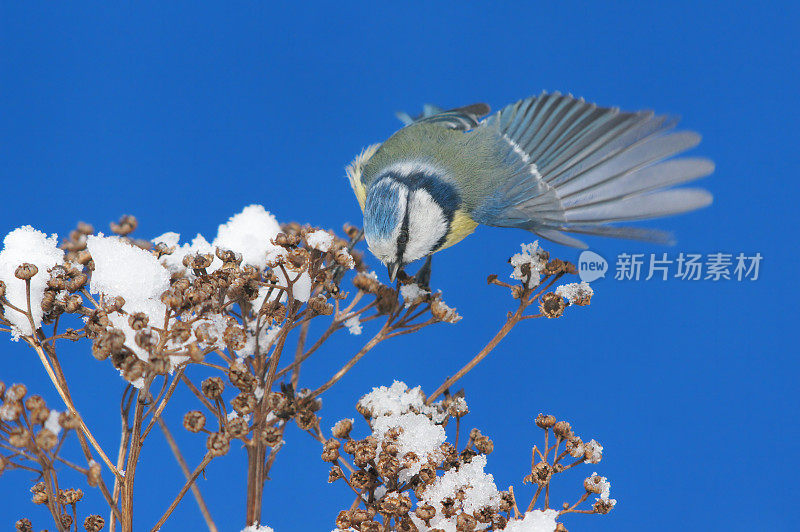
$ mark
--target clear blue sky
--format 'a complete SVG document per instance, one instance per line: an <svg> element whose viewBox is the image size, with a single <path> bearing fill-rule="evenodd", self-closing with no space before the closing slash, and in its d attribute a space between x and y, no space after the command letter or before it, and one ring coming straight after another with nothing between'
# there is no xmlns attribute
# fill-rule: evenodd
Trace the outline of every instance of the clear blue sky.
<svg viewBox="0 0 800 532"><path fill-rule="evenodd" d="M569 530L787 530L796 526L797 483L797 311L798 81L798 7L787 1L752 7L729 2L676 1L667 3L477 2L406 3L402 9L380 3L348 4L228 2L111 3L3 2L0 12L0 173L3 185L0 233L24 224L64 235L78 218L102 227L125 212L139 216L141 237L171 231L213 237L217 225L249 203L262 203L283 221L296 220L331 228L361 219L342 169L364 145L383 140L398 127L394 110L415 111L424 101L452 107L484 100L495 108L546 89L569 92L603 104L683 115L683 126L703 133L704 141L694 153L715 159L717 172L703 183L716 194L712 208L655 225L677 231L676 248L591 240L592 249L609 258L621 252L761 253L764 259L757 282L597 281L592 307L575 309L565 319L524 323L463 382L472 411L468 425L479 427L496 442L488 464L500 487L521 486L532 443L540 441L531 418L543 410L571 420L578 433L601 441L606 457L596 470L610 479L619 504L610 516L566 519ZM355 415L354 402L372 387L399 379L432 390L490 338L512 304L505 294L483 282L489 273L509 274L505 261L529 235L511 230L485 229L437 257L433 282L465 317L460 324L380 346L324 400L323 425ZM330 531L337 511L351 502L346 489L326 484L327 472L316 443L294 430L266 488L265 521L278 531ZM88 351L69 350L62 356L77 387L75 399L108 447L116 446L119 423L114 398L124 385L111 368L88 359ZM137 522L143 528L154 522L183 481L163 443L154 437L138 479ZM237 530L243 518L244 452L233 452L211 465L201 486L222 529ZM0 528L7 530L20 515L34 515L37 530L48 521L27 502L26 473L14 472L0 477ZM0 379L47 388L38 362L22 345L6 343ZM303 373L308 385L317 385L358 343L344 337ZM202 523L189 498L168 530L190 530ZM182 398L168 409L167 418L179 434L180 416L193 404ZM202 456L202 441L180 434L192 464ZM576 497L586 469L561 481ZM575 261L576 251L552 245L550 251ZM88 496L85 510L103 509L99 498Z"/></svg>

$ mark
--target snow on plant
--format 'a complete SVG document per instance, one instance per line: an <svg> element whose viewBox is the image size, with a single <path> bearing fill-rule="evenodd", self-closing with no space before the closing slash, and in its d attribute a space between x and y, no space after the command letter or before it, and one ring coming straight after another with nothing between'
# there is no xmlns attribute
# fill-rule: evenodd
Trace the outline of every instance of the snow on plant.
<svg viewBox="0 0 800 532"><path fill-rule="evenodd" d="M582 482L583 493L574 503L564 502L558 510L550 506L550 486L554 477L584 463L597 463L602 457L602 448L594 440L591 448L583 444L566 421L557 421L554 415L538 414L534 423L544 431L544 447L533 446L530 473L522 480L537 487L524 511L520 511L514 489L499 490L492 475L486 472L488 457L494 450L494 442L476 428L470 430L465 445L460 450L461 423L468 410L463 394L447 395L440 402L427 399L419 387L411 389L400 381L391 386L377 388L360 399L356 407L368 423L371 432L361 440L353 437L353 419L342 419L330 429L333 437L324 441L322 460L331 463L329 482L343 481L356 495L350 509L340 511L335 523L338 531L362 530L379 532L383 530L457 532L478 530L530 532L550 532L567 530L558 520L570 513L606 514L617 502L610 498L610 481L593 473ZM581 507L591 493L600 495L589 508ZM447 431L454 423L454 444L447 442Z"/></svg>
<svg viewBox="0 0 800 532"><path fill-rule="evenodd" d="M343 479L358 496L352 508L331 519L341 530L553 530L562 514L576 512L604 513L613 507L607 479L594 475L585 482L586 491L600 495L591 510L579 510L573 505L553 513L548 500L550 475L583 462L598 463L603 449L594 439L586 444L554 425L555 449L546 445L530 477L540 487L524 514L517 509L513 491L499 491L485 468L494 443L473 429L463 450L458 450L461 419L469 412L463 393L449 394L449 388L484 358L521 321L538 317L557 318L571 305L589 305L591 289L581 284L550 289L562 276L575 273L573 265L550 257L533 243L511 259L516 285L489 278L489 283L509 289L517 304L491 342L431 395L399 383L371 391L356 406L369 422L371 434L360 440L350 438L354 420L342 419L333 429L334 438L326 438L320 426L321 397L377 345L439 323L457 323L462 317L436 293L401 271L396 286L385 285L367 269L356 247L363 235L359 229L345 225L343 238L330 231L292 223L282 225L261 205L250 205L221 225L211 240L199 234L187 241L171 231L147 241L131 237L138 221L129 215L112 224L109 236L82 222L59 247L56 239L26 225L7 234L0 252L0 328L33 349L64 407L50 408L43 396L29 394L26 385L0 386L0 471L20 470L39 479L31 489L33 502L46 508L59 532L76 529L133 531L136 512L132 488L152 430L162 431L185 476L184 488L164 503L163 515L150 529L163 529L179 502L190 490L210 531L217 529L196 481L214 458L244 448L248 458L243 527L248 531L269 531L262 518L265 482L278 455L299 429L322 444L324 460L333 463L330 480ZM97 364L83 373L94 378L120 379L120 397L102 397L101 405L109 405L108 420L120 414L125 422L118 449L102 447L74 404L66 374L64 364ZM321 383L300 375L304 363L324 350L343 331L366 337L361 348L341 360L341 368ZM178 389L193 394L197 406L183 415L183 426L189 433L178 442L162 416ZM58 347L67 341L84 343L95 359L59 358ZM97 489L109 507L94 514L84 507L82 489ZM205 448L205 456L194 466L187 465L181 447L188 441ZM311 321L328 323L318 337L311 336ZM455 419L455 444L447 443L448 421ZM21 517L16 530L33 530L31 520ZM534 509L534 503L544 489L544 508ZM576 457L576 463L562 466L564 456ZM82 482L82 488L67 488L67 482ZM330 358L342 352L338 347L324 355ZM556 457L560 442L566 449Z"/></svg>

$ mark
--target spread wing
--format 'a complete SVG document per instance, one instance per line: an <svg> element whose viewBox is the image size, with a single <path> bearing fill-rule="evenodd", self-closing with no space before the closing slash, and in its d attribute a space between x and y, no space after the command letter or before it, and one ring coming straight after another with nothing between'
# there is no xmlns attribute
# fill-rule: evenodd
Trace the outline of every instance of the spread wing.
<svg viewBox="0 0 800 532"><path fill-rule="evenodd" d="M618 227L606 224L674 215L703 207L711 203L712 195L701 188L670 188L706 176L714 170L713 162L703 158L671 158L699 144L700 135L689 131L671 132L677 121L648 111L622 112L615 108L603 108L568 95L553 93L534 97L509 105L483 122L481 127L492 128L517 158L513 172L476 212L476 220L487 225L524 228L559 243L579 247L587 246L564 232L663 242L671 240L669 233L634 227Z"/></svg>

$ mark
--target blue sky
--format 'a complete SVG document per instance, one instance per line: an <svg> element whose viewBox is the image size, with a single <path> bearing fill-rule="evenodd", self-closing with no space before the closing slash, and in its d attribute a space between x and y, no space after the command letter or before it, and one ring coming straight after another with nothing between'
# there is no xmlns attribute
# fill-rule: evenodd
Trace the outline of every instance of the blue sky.
<svg viewBox="0 0 800 532"><path fill-rule="evenodd" d="M718 168L704 183L716 196L711 208L651 225L676 231L679 243L673 248L591 239L592 249L612 261L620 253L761 253L763 260L758 281L596 281L593 305L572 310L564 319L522 323L479 368L462 380L472 412L467 419L495 441L489 465L499 487L520 486L532 444L540 441L531 419L542 410L570 420L578 433L605 445L605 458L595 469L610 479L619 504L611 515L567 518L569 530L788 530L796 521L797 391L796 301L798 157L797 6L785 1L759 7L726 3L676 1L667 3L407 2L400 8L381 3L257 3L100 3L4 2L0 8L0 174L3 185L0 233L24 224L65 235L79 218L102 228L125 212L140 217L139 236L151 237L167 231L214 236L217 225L250 203L262 203L282 221L295 220L332 228L361 219L342 169L364 145L383 140L398 127L395 110L416 111L425 101L453 107L484 100L495 108L546 89L566 91L602 104L682 115L682 126L702 133L705 141L692 153L713 158ZM522 232L485 228L436 258L433 283L464 316L463 322L378 347L324 399L323 426L354 415L354 401L372 387L399 379L432 391L493 336L513 302L499 289L484 284L488 273L509 274L505 260L532 237ZM264 521L277 530L330 530L336 513L351 502L342 486L329 486L317 443L295 430L267 483ZM63 355L78 404L109 448L116 447L119 421L114 404L124 385L109 367L87 359L88 351L70 350ZM141 529L153 523L182 484L180 472L157 437L146 451L136 493ZM237 530L243 518L244 452L233 452L211 465L201 486L222 530ZM0 527L7 530L20 515L34 516L36 529L48 526L43 512L30 506L26 473L12 472L0 477ZM0 379L46 390L39 362L22 345L6 343ZM309 386L319 385L359 343L343 337L303 372ZM189 530L203 523L188 498L167 530ZM177 433L190 399L181 397L165 414ZM585 469L560 481L571 499L578 496ZM181 434L191 464L202 456L202 442ZM576 261L576 251L548 244L552 254ZM91 494L84 510L102 510L101 500Z"/></svg>

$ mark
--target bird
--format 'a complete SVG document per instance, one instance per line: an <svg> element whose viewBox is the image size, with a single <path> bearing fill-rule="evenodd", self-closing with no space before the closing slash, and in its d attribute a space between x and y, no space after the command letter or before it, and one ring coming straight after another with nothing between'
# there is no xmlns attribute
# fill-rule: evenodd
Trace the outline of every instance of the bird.
<svg viewBox="0 0 800 532"><path fill-rule="evenodd" d="M701 135L691 131L674 131L678 119L651 111L625 112L615 107L602 107L568 94L544 92L508 105L492 115L488 105L480 103L445 111L430 104L414 119L404 112L397 115L406 124L383 142L365 147L346 168L347 177L363 213L363 232L369 251L387 267L391 282L408 264L426 258L418 276L429 279L432 255L463 240L480 225L522 229L559 244L584 249L588 246L574 235L593 235L669 244L674 242L671 233L649 228L614 225L618 223L674 215L705 207L712 202L712 195L703 188L675 187L711 174L715 163L703 157L672 157L698 145Z"/></svg>

